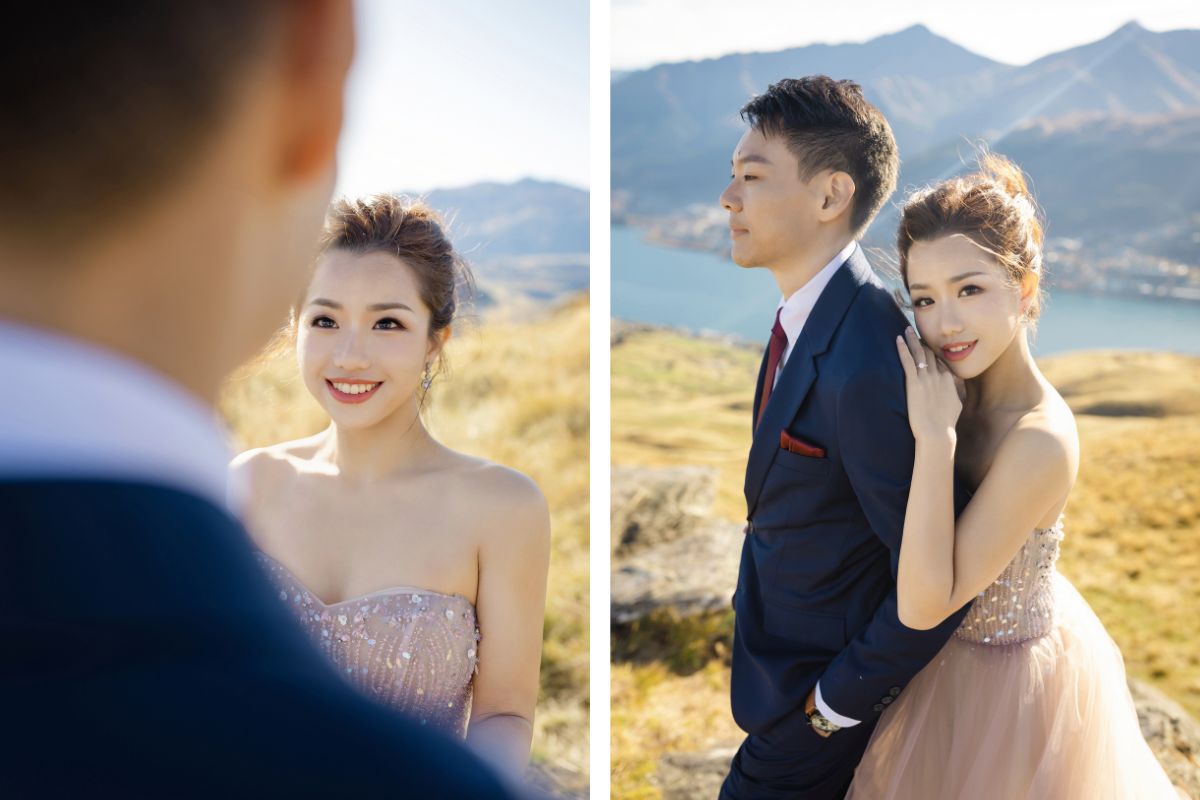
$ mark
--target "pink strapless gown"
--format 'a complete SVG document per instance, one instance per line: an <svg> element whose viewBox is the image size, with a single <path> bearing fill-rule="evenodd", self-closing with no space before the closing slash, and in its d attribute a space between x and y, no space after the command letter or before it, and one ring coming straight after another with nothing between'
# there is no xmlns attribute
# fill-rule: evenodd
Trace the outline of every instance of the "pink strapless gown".
<svg viewBox="0 0 1200 800"><path fill-rule="evenodd" d="M1055 568L1062 534L1061 522L1053 528L1035 530L1003 574L979 596L953 637L882 716L856 773L846 800L1177 800L1180 796L1144 741L1128 687L1121 653L1085 600Z"/></svg>
<svg viewBox="0 0 1200 800"><path fill-rule="evenodd" d="M433 592L414 587L394 587L327 606L276 560L259 551L258 558L283 600L343 677L368 696L411 717L460 737L464 736L469 715L479 636L475 608L465 597Z"/></svg>

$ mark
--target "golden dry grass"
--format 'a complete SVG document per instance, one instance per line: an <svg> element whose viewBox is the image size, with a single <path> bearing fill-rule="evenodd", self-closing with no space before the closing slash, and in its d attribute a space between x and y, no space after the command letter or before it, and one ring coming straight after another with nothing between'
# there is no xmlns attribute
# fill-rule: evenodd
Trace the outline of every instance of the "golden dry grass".
<svg viewBox="0 0 1200 800"><path fill-rule="evenodd" d="M1076 411L1083 449L1080 477L1067 512L1067 533L1059 566L1087 598L1123 651L1129 674L1149 681L1200 717L1200 499L1200 359L1160 353L1083 353L1044 359L1042 368ZM760 353L661 330L629 334L612 350L613 463L649 466L704 463L720 470L715 514L737 521L743 517L742 481L750 437L749 411ZM636 630L622 630L614 641L612 676L612 797L645 800L661 797L650 780L663 753L704 749L737 741L741 735L729 715L728 676L724 642L710 643L715 631L730 629L722 620L687 624L697 641L680 643L681 630L665 630L661 619ZM707 653L708 661L696 669L696 653Z"/></svg>
<svg viewBox="0 0 1200 800"><path fill-rule="evenodd" d="M589 410L588 301L580 297L537 321L521 323L486 319L449 344L450 378L435 384L425 419L434 436L450 447L513 467L532 477L545 493L551 510L553 536L539 697L532 760L549 764L574 792L587 787L588 729ZM310 435L328 425L328 419L303 387L291 352L281 354L227 384L219 406L241 449Z"/></svg>

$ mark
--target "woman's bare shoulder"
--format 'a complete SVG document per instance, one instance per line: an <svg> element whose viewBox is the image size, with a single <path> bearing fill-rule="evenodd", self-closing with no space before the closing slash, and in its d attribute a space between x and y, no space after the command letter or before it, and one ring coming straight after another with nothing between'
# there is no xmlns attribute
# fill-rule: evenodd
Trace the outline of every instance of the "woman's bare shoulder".
<svg viewBox="0 0 1200 800"><path fill-rule="evenodd" d="M238 482L253 495L278 487L280 483L297 475L303 463L313 458L319 445L320 434L301 439L292 440L247 450L237 455L230 463L229 467L231 480Z"/></svg>
<svg viewBox="0 0 1200 800"><path fill-rule="evenodd" d="M547 500L537 483L527 475L513 468L485 459L453 452L448 466L457 494L470 509L486 517L492 530L509 531L514 535L538 538L548 537L549 515Z"/></svg>

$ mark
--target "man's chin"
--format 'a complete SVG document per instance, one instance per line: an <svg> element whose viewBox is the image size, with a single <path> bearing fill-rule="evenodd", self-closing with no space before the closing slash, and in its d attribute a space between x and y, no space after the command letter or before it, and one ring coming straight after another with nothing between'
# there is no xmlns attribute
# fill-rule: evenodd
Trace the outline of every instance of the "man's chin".
<svg viewBox="0 0 1200 800"><path fill-rule="evenodd" d="M737 265L744 268L756 267L760 265L757 260L753 258L753 254L744 249L740 249L735 246L731 251L731 260Z"/></svg>

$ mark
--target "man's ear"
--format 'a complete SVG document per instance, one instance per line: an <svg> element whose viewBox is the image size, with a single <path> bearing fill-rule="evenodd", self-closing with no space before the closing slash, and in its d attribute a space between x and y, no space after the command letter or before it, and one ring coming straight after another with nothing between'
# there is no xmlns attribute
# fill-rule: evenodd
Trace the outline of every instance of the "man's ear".
<svg viewBox="0 0 1200 800"><path fill-rule="evenodd" d="M344 87L355 49L352 3L348 0L292 0L282 6L289 21L280 45L282 93L278 122L281 145L279 149L282 178L287 183L311 181L330 172L335 162L338 140L342 125Z"/></svg>
<svg viewBox="0 0 1200 800"><path fill-rule="evenodd" d="M830 170L818 174L815 179L818 183L818 190L822 195L823 203L818 212L818 220L822 222L832 222L844 214L848 215L851 209L856 188L853 178L847 172Z"/></svg>

